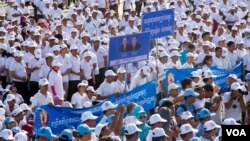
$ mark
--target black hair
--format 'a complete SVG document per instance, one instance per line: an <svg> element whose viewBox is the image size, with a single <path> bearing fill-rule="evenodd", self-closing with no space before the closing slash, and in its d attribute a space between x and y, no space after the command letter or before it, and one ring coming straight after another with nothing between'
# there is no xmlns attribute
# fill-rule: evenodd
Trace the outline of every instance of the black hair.
<svg viewBox="0 0 250 141"><path fill-rule="evenodd" d="M190 43L188 46L189 49L194 49L195 48L194 44Z"/></svg>
<svg viewBox="0 0 250 141"><path fill-rule="evenodd" d="M211 34L208 32L204 32L202 35L203 40L205 36Z"/></svg>
<svg viewBox="0 0 250 141"><path fill-rule="evenodd" d="M233 41L229 41L227 44L227 47L229 47L233 45L235 43Z"/></svg>
<svg viewBox="0 0 250 141"><path fill-rule="evenodd" d="M192 80L189 78L184 78L181 82L182 89L186 89L188 85L191 85L192 84Z"/></svg>
<svg viewBox="0 0 250 141"><path fill-rule="evenodd" d="M162 136L158 137L152 137L152 141L157 141L164 140L165 136Z"/></svg>
<svg viewBox="0 0 250 141"><path fill-rule="evenodd" d="M222 47L216 47L215 50L216 53L218 50L222 50Z"/></svg>
<svg viewBox="0 0 250 141"><path fill-rule="evenodd" d="M207 84L204 86L203 87L205 91L205 92L214 91L214 89L212 85L211 84Z"/></svg>
<svg viewBox="0 0 250 141"><path fill-rule="evenodd" d="M186 136L187 135L190 133L191 133L193 132L189 132L185 134L180 134L180 136L183 140Z"/></svg>
<svg viewBox="0 0 250 141"><path fill-rule="evenodd" d="M138 134L138 132L134 132L136 133L129 135L125 135L126 139L128 140L132 138L137 134ZM125 132L126 132L126 131L125 130Z"/></svg>
<svg viewBox="0 0 250 141"><path fill-rule="evenodd" d="M206 55L204 59L203 60L203 65L206 65L207 61L213 58L211 55Z"/></svg>
<svg viewBox="0 0 250 141"><path fill-rule="evenodd" d="M114 141L114 139L108 136L106 136L99 138L99 140L97 141Z"/></svg>
<svg viewBox="0 0 250 141"><path fill-rule="evenodd" d="M166 102L165 100L159 108L164 107L168 107L169 109L169 107L174 105L172 101L168 100L166 100Z"/></svg>

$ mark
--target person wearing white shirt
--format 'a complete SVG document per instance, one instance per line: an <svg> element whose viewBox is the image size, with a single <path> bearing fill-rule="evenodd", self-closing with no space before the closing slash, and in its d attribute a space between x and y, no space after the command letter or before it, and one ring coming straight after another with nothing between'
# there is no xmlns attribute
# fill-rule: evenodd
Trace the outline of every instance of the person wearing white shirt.
<svg viewBox="0 0 250 141"><path fill-rule="evenodd" d="M24 1L20 3L20 7L19 7L22 14L23 15L26 17L28 17L30 13L29 9L28 8L27 6L26 8Z"/></svg>
<svg viewBox="0 0 250 141"><path fill-rule="evenodd" d="M122 94L123 93L127 92L129 90L128 87L128 86L125 80L126 75L126 71L124 67L120 67L119 69L118 67L117 74L117 79L115 83L118 93Z"/></svg>
<svg viewBox="0 0 250 141"><path fill-rule="evenodd" d="M194 68L193 64L194 62L194 54L192 53L187 53L186 58L187 56L187 62L182 65L182 69L187 69Z"/></svg>
<svg viewBox="0 0 250 141"><path fill-rule="evenodd" d="M80 70L80 63L81 65L80 56L78 54L78 48L75 46L71 46L70 49L71 54L69 56L69 63L70 63L72 67L71 66L71 70L69 74L69 85L67 101L71 101L71 98L74 93L77 92L77 86L79 82L80 84L80 75L81 77Z"/></svg>
<svg viewBox="0 0 250 141"><path fill-rule="evenodd" d="M45 56L45 58L46 64L42 65L40 70L39 73L39 77L42 78L48 78L49 73L51 70L52 64L54 57L54 55L50 53L47 53Z"/></svg>
<svg viewBox="0 0 250 141"><path fill-rule="evenodd" d="M106 99L114 95L117 95L118 93L116 86L114 82L115 76L118 76L111 70L107 70L105 73L105 75L106 79L104 81L99 87L97 90L97 99L104 100L102 99Z"/></svg>
<svg viewBox="0 0 250 141"><path fill-rule="evenodd" d="M241 122L242 116L242 112L246 112L246 104L245 104L243 95L242 94L241 95L239 91L241 88L240 84L237 82L235 82L231 84L231 92L229 92L225 93L222 97L223 102L225 106L225 119L228 118L234 118L237 122Z"/></svg>
<svg viewBox="0 0 250 141"><path fill-rule="evenodd" d="M136 18L130 17L129 18L128 26L125 28L125 34L130 34L139 32L138 28L134 25L135 19Z"/></svg>
<svg viewBox="0 0 250 141"><path fill-rule="evenodd" d="M56 17L59 16L61 20L63 17L63 13L62 8L61 10L58 6L58 3L57 2L53 2L53 7L50 12L51 14L52 19L58 18Z"/></svg>
<svg viewBox="0 0 250 141"><path fill-rule="evenodd" d="M15 96L12 94L8 94L6 98L6 103L7 103L4 108L6 113L6 116L11 117L12 115L14 110L20 107L16 104L15 100Z"/></svg>
<svg viewBox="0 0 250 141"><path fill-rule="evenodd" d="M212 65L217 67L221 69L229 69L231 68L231 64L228 57L226 56L228 55L222 56L223 54L223 49L220 47L216 47L215 52L215 56L213 56L213 63Z"/></svg>
<svg viewBox="0 0 250 141"><path fill-rule="evenodd" d="M7 57L4 52L5 52L6 48L7 47L3 44L1 45L0 46L0 81L2 81L3 88L4 87L7 85L6 82L6 69L5 68Z"/></svg>
<svg viewBox="0 0 250 141"><path fill-rule="evenodd" d="M237 55L235 53L235 43L233 41L229 41L227 44L227 54L229 59L231 63L231 68L234 68L237 64L238 60L237 59Z"/></svg>
<svg viewBox="0 0 250 141"><path fill-rule="evenodd" d="M243 57L243 76L244 76L248 73L250 73L250 49L248 46L247 50L247 54Z"/></svg>
<svg viewBox="0 0 250 141"><path fill-rule="evenodd" d="M196 66L201 66L206 55L210 55L210 51L209 50L210 44L207 42L205 42L202 46L203 52L198 55L196 63Z"/></svg>
<svg viewBox="0 0 250 141"><path fill-rule="evenodd" d="M96 56L97 61L99 69L99 75L97 75L96 80L96 85L98 86L103 82L104 78L105 70L106 70L108 66L107 57L107 51L101 46L100 45L100 38L98 37L96 37L92 40L94 41L93 46L90 51L94 53Z"/></svg>
<svg viewBox="0 0 250 141"><path fill-rule="evenodd" d="M49 83L47 79L45 78L43 78L39 80L39 90L31 99L32 104L31 105L32 111L34 112L37 107L44 105L54 105L53 98L52 94L48 91L48 87Z"/></svg>
<svg viewBox="0 0 250 141"><path fill-rule="evenodd" d="M77 87L78 87L78 92L74 93L71 99L71 104L72 104L74 108L83 108L85 100L86 95L85 91L86 91L88 85L86 81L85 83L79 83Z"/></svg>
<svg viewBox="0 0 250 141"><path fill-rule="evenodd" d="M77 31L78 33L77 29L73 28L72 32L71 30L71 35L67 41L67 42L70 46L75 45L81 44L79 43L82 41L79 40L77 34L78 34Z"/></svg>
<svg viewBox="0 0 250 141"><path fill-rule="evenodd" d="M171 56L171 60L169 64L171 68L180 69L182 68L182 66L179 60L180 55L178 51L172 51L170 55Z"/></svg>
<svg viewBox="0 0 250 141"><path fill-rule="evenodd" d="M46 62L44 58L41 57L41 51L40 49L36 49L35 52L35 57L30 60L29 59L28 66L28 70L31 75L30 76L30 90L31 88L30 92L32 95L36 94L38 89L39 89L38 83L40 78L39 77L39 73L41 69L42 66L45 65Z"/></svg>
<svg viewBox="0 0 250 141"><path fill-rule="evenodd" d="M60 69L61 64L56 60L53 60L52 65L52 69L49 73L48 79L49 81L49 91L54 95L54 99L55 105L59 104L64 100L64 96L65 92L63 88L63 79ZM59 101L56 101L57 100Z"/></svg>
<svg viewBox="0 0 250 141"><path fill-rule="evenodd" d="M144 66L143 68L138 70L136 73L136 75L132 78L130 86L130 90L132 90L137 87L142 85L148 82L148 79L146 78L150 77L150 68L148 66Z"/></svg>
<svg viewBox="0 0 250 141"><path fill-rule="evenodd" d="M62 74L63 78L63 86L65 93L65 99L69 99L67 98L69 83L69 74L72 66L69 59L69 55L67 54L68 50L67 45L63 44L59 46L61 47L60 50L60 55L59 55L54 59L56 60L63 65L60 66L60 70Z"/></svg>
<svg viewBox="0 0 250 141"><path fill-rule="evenodd" d="M227 23L229 29L231 29L235 23L239 21L239 17L238 16L236 12L235 14L236 10L235 12L235 7L231 7L229 11L228 10L228 14L226 14L225 22Z"/></svg>
<svg viewBox="0 0 250 141"><path fill-rule="evenodd" d="M243 43L244 43L243 40L239 39L237 39L236 42L236 46L237 50L236 48L235 52L237 56L237 60L242 60L245 55L247 54L247 50L244 48Z"/></svg>
<svg viewBox="0 0 250 141"><path fill-rule="evenodd" d="M29 103L29 97L30 97L27 93L27 74L25 65L22 59L23 53L22 55L21 51L15 51L14 54L14 59L16 60L11 63L9 71L10 71L10 75L13 79L13 83L14 81L16 88L17 86L18 93L20 93L23 97L25 101L25 102Z"/></svg>
<svg viewBox="0 0 250 141"><path fill-rule="evenodd" d="M80 36L81 37L81 41L78 45L78 47L77 45L80 57L84 58L83 57L84 52L87 52L85 51L90 50L91 46L89 42L89 37L91 36L87 33L86 32L82 32Z"/></svg>
<svg viewBox="0 0 250 141"><path fill-rule="evenodd" d="M81 77L83 80L87 80L88 82L91 86L95 86L96 84L95 76L94 61L93 63L92 58L90 52L85 52L84 55L84 59L82 60L80 66L81 70L80 74L81 72Z"/></svg>
<svg viewBox="0 0 250 141"><path fill-rule="evenodd" d="M130 12L131 8L132 10L132 4L133 6L132 1L133 0L125 0L124 3L123 12Z"/></svg>

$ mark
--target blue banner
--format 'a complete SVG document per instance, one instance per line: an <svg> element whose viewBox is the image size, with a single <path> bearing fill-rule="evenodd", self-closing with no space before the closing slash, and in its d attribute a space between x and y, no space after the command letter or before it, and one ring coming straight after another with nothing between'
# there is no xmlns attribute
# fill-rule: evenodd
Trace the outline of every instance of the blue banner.
<svg viewBox="0 0 250 141"><path fill-rule="evenodd" d="M81 122L81 114L86 111L90 111L95 115L99 117L99 120L102 116L102 112L101 107L102 103L98 103L100 104L87 108L77 109L73 108L57 107L45 105L38 108L37 109L35 113L35 131L36 131L42 126L46 126L44 125L51 127L52 130L54 134L60 134L62 130L68 127L72 126L77 127ZM147 111L153 108L155 104L156 88L156 83L155 81L151 81L129 92L123 94L119 96L114 96L108 99L110 101L116 104L123 105L127 106L126 105L131 102L134 102L141 106Z"/></svg>
<svg viewBox="0 0 250 141"><path fill-rule="evenodd" d="M237 64L237 66L232 69L227 70L223 69L220 69L216 67L210 67L211 70L215 76L213 80L214 80L215 84L221 87L221 88L225 88L227 85L227 79L228 75L232 74L236 74L237 77L240 78L242 77L242 60L241 62ZM176 84L180 85L181 81L185 78L190 77L191 72L197 70L197 68L193 68L191 69L170 69L166 70L166 76L164 84L165 84L165 88L167 88L168 84L172 83L176 83Z"/></svg>
<svg viewBox="0 0 250 141"><path fill-rule="evenodd" d="M168 10L164 10L153 12L143 14L142 19L142 31L145 32L150 32L151 35L151 39L159 38L161 37L173 35L174 31L174 19L175 21L174 13L174 9L166 9Z"/></svg>
<svg viewBox="0 0 250 141"><path fill-rule="evenodd" d="M109 53L109 66L113 66L130 63L146 60L148 59L148 55L150 48L150 33L148 32L144 32L146 33L141 33L123 36L116 37L110 38Z"/></svg>

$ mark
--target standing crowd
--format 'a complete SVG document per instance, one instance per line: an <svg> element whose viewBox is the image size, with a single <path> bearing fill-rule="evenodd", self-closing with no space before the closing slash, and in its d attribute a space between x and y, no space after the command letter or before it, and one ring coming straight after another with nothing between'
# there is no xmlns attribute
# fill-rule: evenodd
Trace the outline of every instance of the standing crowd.
<svg viewBox="0 0 250 141"><path fill-rule="evenodd" d="M222 141L221 125L250 125L250 15L249 11L250 5L250 0L114 0L64 0L6 0L7 5L0 13L0 140L7 141L29 141L33 140L44 141L50 140L69 141L164 141ZM149 56L148 60L112 67L108 67L109 53L109 38L142 32L141 17L145 13L163 10L170 8L175 8L175 16L174 35L151 40ZM82 124L76 127L66 127L60 135L55 135L49 126L44 126L34 132L34 113L39 106L46 105L74 108L87 108L102 102L102 116L100 122L96 122L97 117L91 111L83 112L81 118ZM118 96L146 83L156 79L156 88L155 107L149 111L145 111L142 106L132 102L127 105L118 105L106 100L114 95ZM215 76L209 67L215 66L221 69L234 69L239 63L243 64L241 77L236 77L240 74L230 74L227 78L227 87L222 87L216 85L213 79ZM182 80L177 84L171 83L165 86L165 69L181 69L198 68L189 77ZM34 10L34 16L30 10L32 6ZM124 51L128 49L124 45ZM118 50L121 45L117 45Z"/></svg>

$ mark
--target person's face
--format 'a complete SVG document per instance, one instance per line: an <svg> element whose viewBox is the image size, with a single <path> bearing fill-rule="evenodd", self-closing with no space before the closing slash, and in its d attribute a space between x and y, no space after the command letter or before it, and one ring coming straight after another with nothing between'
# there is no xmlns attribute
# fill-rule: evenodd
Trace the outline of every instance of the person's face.
<svg viewBox="0 0 250 141"><path fill-rule="evenodd" d="M16 126L16 123L14 122L10 122L8 126L9 129L11 129Z"/></svg>
<svg viewBox="0 0 250 141"><path fill-rule="evenodd" d="M227 81L229 85L230 85L235 82L236 82L236 80L230 77L228 77Z"/></svg>
<svg viewBox="0 0 250 141"><path fill-rule="evenodd" d="M188 140L192 138L193 136L193 132L191 132L187 134L185 140Z"/></svg>
<svg viewBox="0 0 250 141"><path fill-rule="evenodd" d="M51 65L53 61L53 57L47 57L46 59L46 63L49 65Z"/></svg>
<svg viewBox="0 0 250 141"><path fill-rule="evenodd" d="M94 41L94 45L95 47L99 47L100 45L100 41L98 40L99 41Z"/></svg>
<svg viewBox="0 0 250 141"><path fill-rule="evenodd" d="M86 88L87 87L82 86L81 85L78 89L80 93L81 93L85 92Z"/></svg>
<svg viewBox="0 0 250 141"><path fill-rule="evenodd" d="M203 88L202 88L198 91L197 91L199 94L198 98L203 99L205 98L205 92Z"/></svg>
<svg viewBox="0 0 250 141"><path fill-rule="evenodd" d="M161 128L162 128L163 124L162 122L158 122L154 124L154 127Z"/></svg>
<svg viewBox="0 0 250 141"><path fill-rule="evenodd" d="M240 94L238 90L232 90L231 95L231 96L233 99L237 99L238 98Z"/></svg>
<svg viewBox="0 0 250 141"><path fill-rule="evenodd" d="M190 103L194 103L195 101L195 97L193 96L189 96L187 100L191 101L190 102Z"/></svg>
<svg viewBox="0 0 250 141"><path fill-rule="evenodd" d="M192 63L194 62L194 58L192 56L187 58L187 62Z"/></svg>
<svg viewBox="0 0 250 141"><path fill-rule="evenodd" d="M173 89L170 91L171 97L172 95L175 99L178 95L179 90L177 89Z"/></svg>
<svg viewBox="0 0 250 141"><path fill-rule="evenodd" d="M129 25L132 26L134 25L134 21L129 20Z"/></svg>
<svg viewBox="0 0 250 141"><path fill-rule="evenodd" d="M174 62L178 61L179 57L178 56L174 56L170 58L174 61L172 62Z"/></svg>
<svg viewBox="0 0 250 141"><path fill-rule="evenodd" d="M71 52L72 55L75 56L77 55L77 49L72 49Z"/></svg>
<svg viewBox="0 0 250 141"><path fill-rule="evenodd" d="M141 115L138 120L142 122L143 123L147 122L145 121L147 120L145 115Z"/></svg>
<svg viewBox="0 0 250 141"><path fill-rule="evenodd" d="M94 92L90 91L87 91L88 98L89 97L90 97L94 96Z"/></svg>
<svg viewBox="0 0 250 141"><path fill-rule="evenodd" d="M13 107L15 104L15 100L10 101L8 103L9 107Z"/></svg>
<svg viewBox="0 0 250 141"><path fill-rule="evenodd" d="M216 56L221 57L223 52L222 53L222 49L220 49L215 52Z"/></svg>
<svg viewBox="0 0 250 141"><path fill-rule="evenodd" d="M235 44L232 44L232 45L227 48L231 51L234 51L235 49Z"/></svg>
<svg viewBox="0 0 250 141"><path fill-rule="evenodd" d="M206 65L209 66L211 66L213 62L212 58L210 58L210 59L206 61Z"/></svg>
<svg viewBox="0 0 250 141"><path fill-rule="evenodd" d="M40 90L43 91L47 92L48 90L48 85L43 85L45 86L40 86Z"/></svg>
<svg viewBox="0 0 250 141"><path fill-rule="evenodd" d="M13 85L12 85L10 90L12 91L10 92L16 93L17 92L17 88Z"/></svg>
<svg viewBox="0 0 250 141"><path fill-rule="evenodd" d="M86 120L85 122L89 127L94 128L96 123L96 121L92 119L88 119L90 120Z"/></svg>
<svg viewBox="0 0 250 141"><path fill-rule="evenodd" d="M111 132L107 126L106 126L102 128L101 133L103 136L108 136L112 133Z"/></svg>
<svg viewBox="0 0 250 141"><path fill-rule="evenodd" d="M14 57L17 62L21 62L22 58L23 57Z"/></svg>
<svg viewBox="0 0 250 141"><path fill-rule="evenodd" d="M19 120L23 120L23 117L24 115L22 111L16 118Z"/></svg>
<svg viewBox="0 0 250 141"><path fill-rule="evenodd" d="M122 79L120 80L125 80L126 73L120 73L119 75L118 73L118 78Z"/></svg>
<svg viewBox="0 0 250 141"><path fill-rule="evenodd" d="M60 69L59 66L55 66L54 65L53 70L58 71Z"/></svg>
<svg viewBox="0 0 250 141"><path fill-rule="evenodd" d="M109 116L114 114L115 113L115 109L108 109L106 113L108 114L106 115L110 115Z"/></svg>

